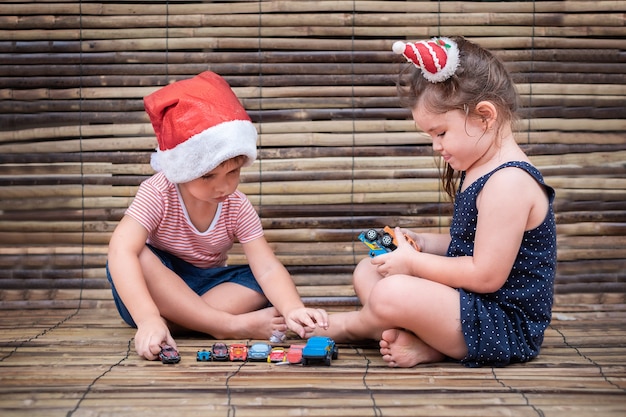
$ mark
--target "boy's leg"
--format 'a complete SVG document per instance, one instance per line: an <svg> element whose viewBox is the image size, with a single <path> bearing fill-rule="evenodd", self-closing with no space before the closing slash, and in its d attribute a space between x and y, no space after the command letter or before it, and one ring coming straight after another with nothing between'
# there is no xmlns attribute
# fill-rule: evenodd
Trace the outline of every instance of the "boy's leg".
<svg viewBox="0 0 626 417"><path fill-rule="evenodd" d="M159 258L147 247L140 256L140 260L148 288L162 316L175 324L184 328L209 334L217 338L252 338L265 339L269 338L275 326L280 326L280 317L275 308L270 307L252 311L268 304L263 295L249 288L236 284L229 284L224 291L216 291L216 297L207 295L210 291L217 290L223 284L204 294L214 306L193 291L182 278L163 264ZM228 313L228 321L216 320L215 314L217 310ZM214 302L217 298L222 299L220 303ZM247 304L249 308L243 308Z"/></svg>

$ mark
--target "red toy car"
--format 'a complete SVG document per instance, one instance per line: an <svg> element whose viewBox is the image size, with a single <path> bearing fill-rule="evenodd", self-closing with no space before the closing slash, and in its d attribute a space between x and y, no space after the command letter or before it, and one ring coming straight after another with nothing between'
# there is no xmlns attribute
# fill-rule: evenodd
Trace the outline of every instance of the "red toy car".
<svg viewBox="0 0 626 417"><path fill-rule="evenodd" d="M286 356L287 360L290 364L297 364L301 363L302 359L302 354L303 348L306 346L303 344L294 344L290 346Z"/></svg>
<svg viewBox="0 0 626 417"><path fill-rule="evenodd" d="M246 361L248 353L248 349L246 345L241 343L234 343L229 346L229 357L230 361Z"/></svg>
<svg viewBox="0 0 626 417"><path fill-rule="evenodd" d="M276 363L281 362L285 362L286 360L286 352L284 348L280 347L273 347L267 359L268 362Z"/></svg>

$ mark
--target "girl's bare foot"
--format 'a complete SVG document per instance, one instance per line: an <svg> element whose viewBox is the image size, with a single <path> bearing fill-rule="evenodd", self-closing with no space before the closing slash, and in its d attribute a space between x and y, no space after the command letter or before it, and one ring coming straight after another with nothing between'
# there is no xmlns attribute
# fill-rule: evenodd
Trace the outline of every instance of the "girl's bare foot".
<svg viewBox="0 0 626 417"><path fill-rule="evenodd" d="M437 362L445 359L445 355L432 348L412 333L399 329L387 329L382 334L382 338L379 344L382 357L389 367L412 367L421 363L426 363Z"/></svg>

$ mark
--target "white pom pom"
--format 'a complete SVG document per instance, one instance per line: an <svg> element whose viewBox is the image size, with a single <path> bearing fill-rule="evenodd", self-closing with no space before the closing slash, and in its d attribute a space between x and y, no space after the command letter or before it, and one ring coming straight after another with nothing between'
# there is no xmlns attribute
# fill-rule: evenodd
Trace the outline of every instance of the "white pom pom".
<svg viewBox="0 0 626 417"><path fill-rule="evenodd" d="M400 41L396 41L393 45L392 48L393 52L397 54L402 54L404 53L406 44L404 42Z"/></svg>

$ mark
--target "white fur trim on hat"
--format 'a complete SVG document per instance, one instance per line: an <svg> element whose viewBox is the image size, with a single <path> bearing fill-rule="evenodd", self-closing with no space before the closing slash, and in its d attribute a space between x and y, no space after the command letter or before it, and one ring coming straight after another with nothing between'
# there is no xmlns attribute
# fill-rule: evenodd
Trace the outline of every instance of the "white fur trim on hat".
<svg viewBox="0 0 626 417"><path fill-rule="evenodd" d="M245 155L247 160L244 166L250 166L256 158L257 131L252 122L244 120L234 120L221 123L205 130L191 137L184 142L169 150L158 150L151 156L151 166L157 171L162 171L168 180L174 183L184 183L201 177L218 166L225 161L240 155Z"/></svg>

